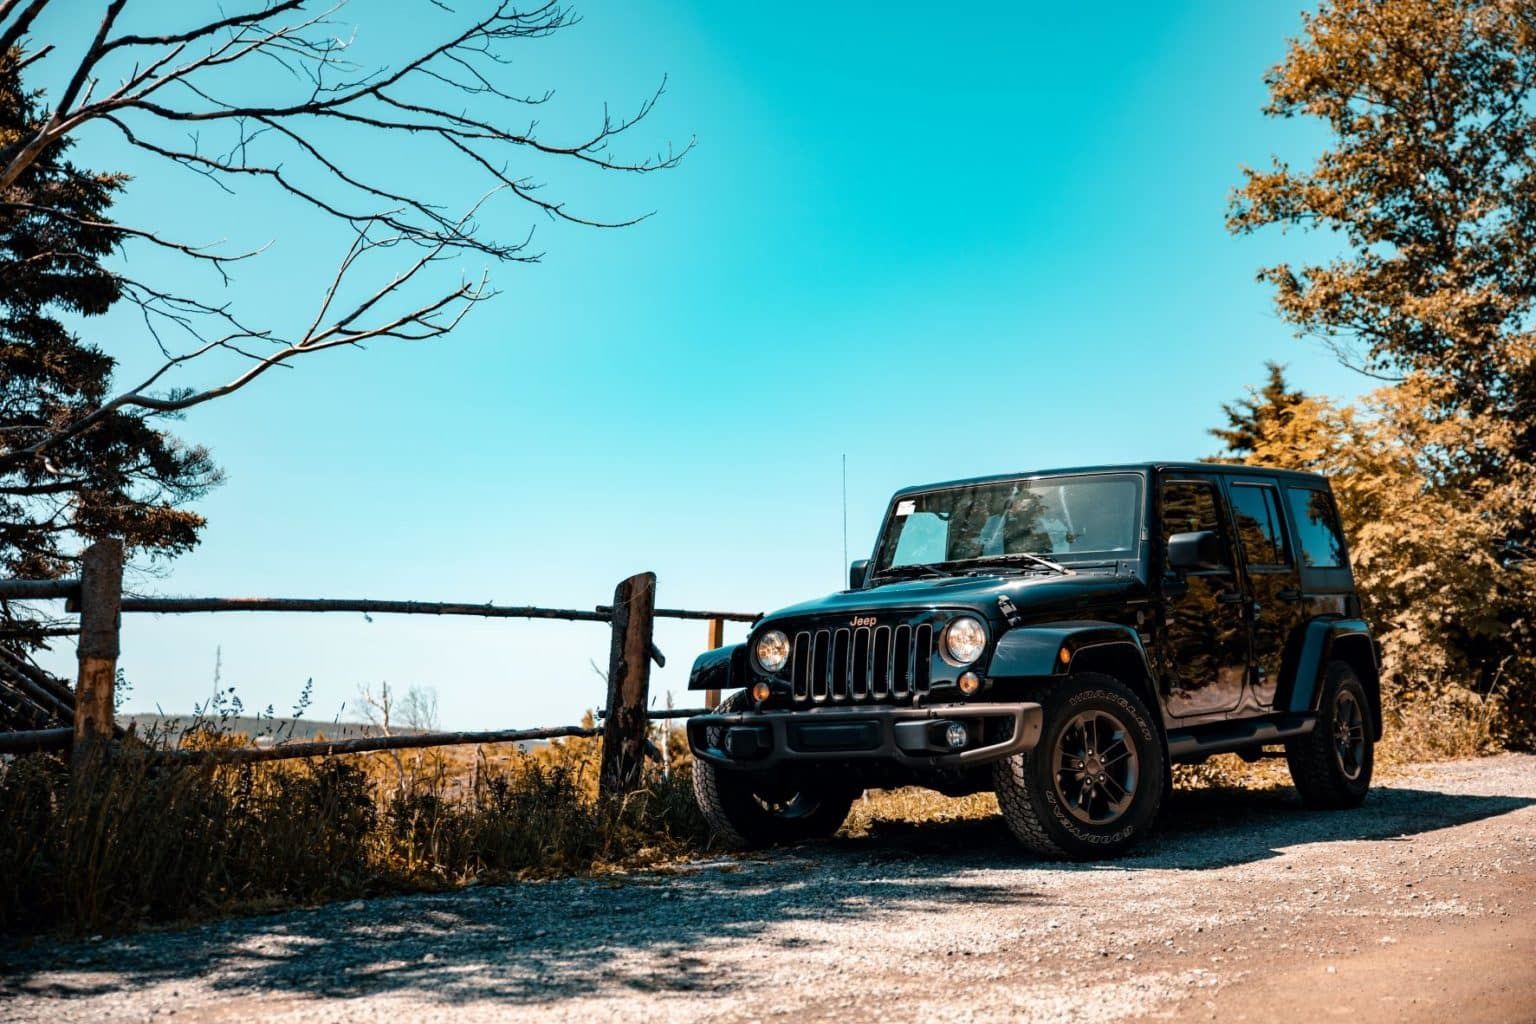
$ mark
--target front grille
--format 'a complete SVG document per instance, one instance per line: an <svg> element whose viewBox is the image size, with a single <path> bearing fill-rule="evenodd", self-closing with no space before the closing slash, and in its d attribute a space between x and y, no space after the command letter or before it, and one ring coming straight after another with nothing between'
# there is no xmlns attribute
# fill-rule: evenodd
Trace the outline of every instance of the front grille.
<svg viewBox="0 0 1536 1024"><path fill-rule="evenodd" d="M795 701L865 701L908 697L929 692L934 629L928 623L912 625L824 629L800 631L795 636L790 667Z"/></svg>

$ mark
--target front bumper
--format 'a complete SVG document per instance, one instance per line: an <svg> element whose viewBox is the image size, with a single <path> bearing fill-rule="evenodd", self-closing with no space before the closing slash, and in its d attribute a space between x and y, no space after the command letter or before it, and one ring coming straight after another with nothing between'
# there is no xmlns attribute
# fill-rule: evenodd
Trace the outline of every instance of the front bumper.
<svg viewBox="0 0 1536 1024"><path fill-rule="evenodd" d="M905 707L879 706L757 711L707 714L690 718L686 725L693 756L724 767L755 770L769 769L784 762L887 760L914 767L945 768L970 767L998 760L1035 747L1041 734L1043 715L1039 703L977 703ZM937 740L947 723L962 722L972 735L965 749L951 750Z"/></svg>

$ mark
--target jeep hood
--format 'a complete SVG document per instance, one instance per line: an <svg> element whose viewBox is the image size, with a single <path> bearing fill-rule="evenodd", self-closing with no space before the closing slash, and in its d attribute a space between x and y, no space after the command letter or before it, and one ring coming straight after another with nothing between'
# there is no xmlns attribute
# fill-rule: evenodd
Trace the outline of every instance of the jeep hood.
<svg viewBox="0 0 1536 1024"><path fill-rule="evenodd" d="M1097 606L1121 603L1148 595L1146 584L1134 576L1106 574L1098 575L1086 573L1070 576L975 575L898 581L860 590L843 591L781 609L764 617L763 624L782 619L845 615L882 610L909 610L934 607L967 608L998 622L1002 619L997 602L1000 595L1008 598L1023 616L1037 620L1074 617Z"/></svg>

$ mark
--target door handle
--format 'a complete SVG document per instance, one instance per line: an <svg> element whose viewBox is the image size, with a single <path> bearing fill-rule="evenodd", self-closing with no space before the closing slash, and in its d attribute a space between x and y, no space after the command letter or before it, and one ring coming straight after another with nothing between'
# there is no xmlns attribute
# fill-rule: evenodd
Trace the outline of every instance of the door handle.
<svg viewBox="0 0 1536 1024"><path fill-rule="evenodd" d="M1284 588L1276 591L1275 596L1277 599L1291 603L1295 603L1301 599L1302 595L1298 589L1292 588Z"/></svg>
<svg viewBox="0 0 1536 1024"><path fill-rule="evenodd" d="M1245 600L1244 595L1237 591L1229 591L1218 594L1216 599L1219 604L1228 605L1242 604Z"/></svg>

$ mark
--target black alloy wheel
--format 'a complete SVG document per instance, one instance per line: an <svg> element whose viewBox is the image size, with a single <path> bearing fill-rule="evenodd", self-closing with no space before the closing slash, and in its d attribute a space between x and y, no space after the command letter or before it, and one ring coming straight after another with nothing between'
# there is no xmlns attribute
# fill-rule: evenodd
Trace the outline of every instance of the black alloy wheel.
<svg viewBox="0 0 1536 1024"><path fill-rule="evenodd" d="M1365 717L1358 698L1353 690L1342 687L1337 694L1334 706L1334 746L1340 771L1347 780L1357 780L1364 769L1366 745L1365 727Z"/></svg>
<svg viewBox="0 0 1536 1024"><path fill-rule="evenodd" d="M1125 815L1131 807L1139 782L1140 760L1133 745L1128 740L1129 727L1111 711L1089 710L1077 714L1057 736L1052 755L1056 792L1073 817L1086 824L1100 826L1111 824Z"/></svg>

